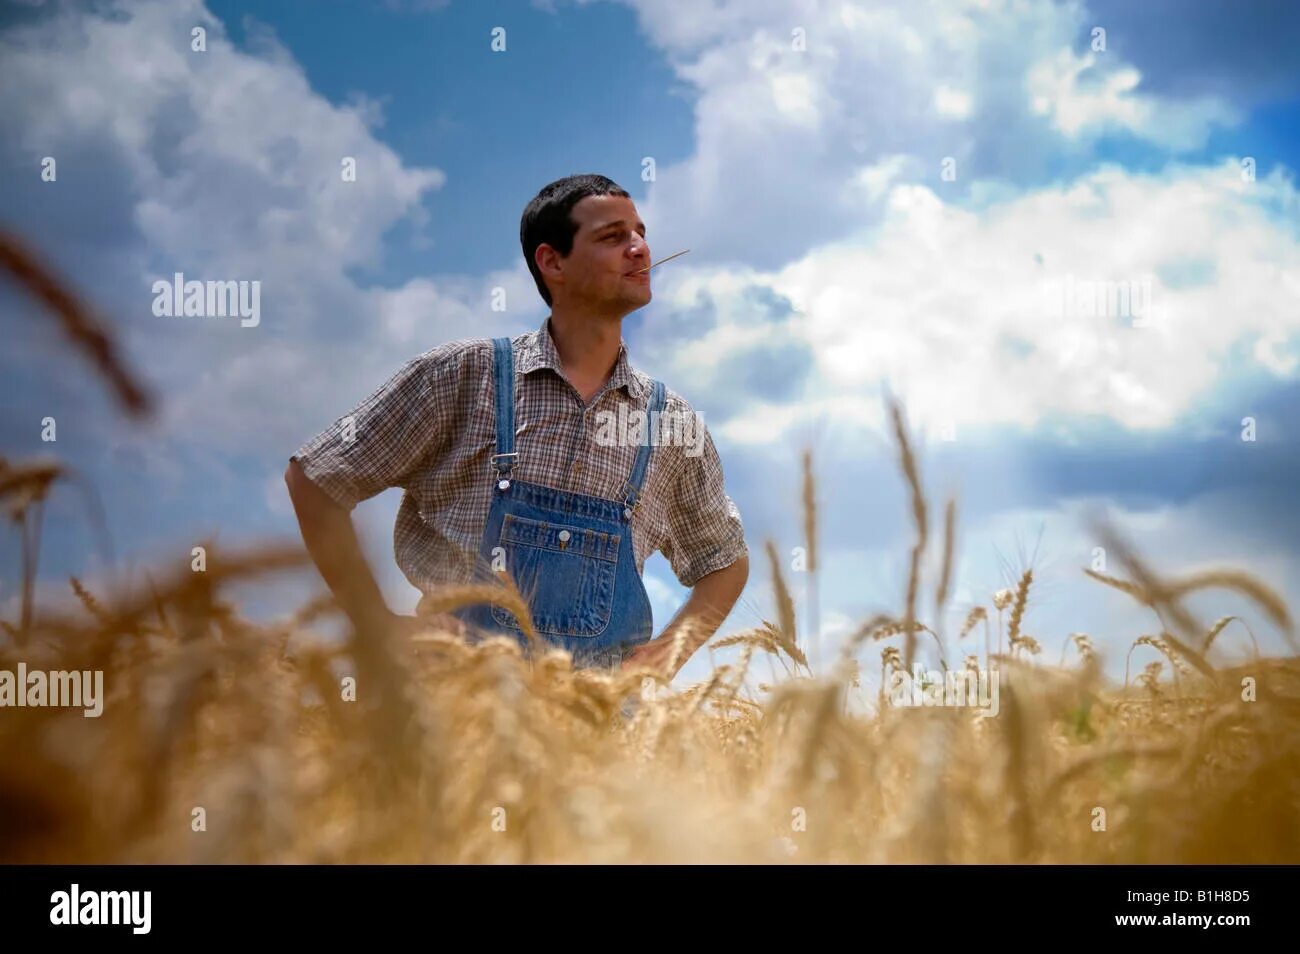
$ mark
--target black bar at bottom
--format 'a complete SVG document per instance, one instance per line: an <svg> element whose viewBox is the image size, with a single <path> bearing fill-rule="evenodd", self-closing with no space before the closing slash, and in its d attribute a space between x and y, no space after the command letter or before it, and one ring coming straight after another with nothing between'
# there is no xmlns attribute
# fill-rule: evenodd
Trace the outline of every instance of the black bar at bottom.
<svg viewBox="0 0 1300 954"><path fill-rule="evenodd" d="M1259 930L1285 931L1293 921L1296 866L1044 866L795 866L465 866L0 866L0 923L6 943L22 936L96 942L291 940L298 942L380 939L401 931L448 944L462 929L489 928L494 944L511 928L539 943L538 930L645 931L652 938L698 936L711 923L732 942L756 932L843 930L851 923L867 938L881 929L899 941L944 943L1036 928L1071 937L1131 934L1185 940L1194 935L1229 943Z"/></svg>

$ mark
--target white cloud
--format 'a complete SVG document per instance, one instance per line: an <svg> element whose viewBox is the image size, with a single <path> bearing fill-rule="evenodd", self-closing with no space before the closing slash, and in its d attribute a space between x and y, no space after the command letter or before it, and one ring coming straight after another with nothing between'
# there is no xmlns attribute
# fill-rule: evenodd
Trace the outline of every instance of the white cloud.
<svg viewBox="0 0 1300 954"><path fill-rule="evenodd" d="M928 187L898 184L888 191L884 221L871 233L818 247L774 272L698 269L676 275L661 298L683 307L705 288L717 304L717 324L674 349L673 373L694 383L699 401L735 383L707 372L711 357L739 346L749 334L788 335L807 343L816 360L806 393L786 402L755 393L750 411L724 423L731 440L780 446L796 423L825 413L839 420L879 421L882 383L905 400L912 420L922 427L1034 426L1057 414L1068 420L1100 415L1135 431L1172 427L1228 373L1245 370L1232 364L1234 344L1257 340L1258 371L1287 376L1296 369L1295 338L1300 326L1287 276L1300 272L1300 249L1285 219L1299 199L1293 181L1278 172L1250 184L1242 181L1236 161L1208 167L1173 166L1150 176L1107 166L1070 184L1029 192L976 211L947 203ZM1048 296L1107 282L1146 283L1153 307L1146 327L1133 327L1139 294L1129 315L1052 314ZM768 288L792 301L796 311L782 327L758 326L739 304L753 286Z"/></svg>
<svg viewBox="0 0 1300 954"><path fill-rule="evenodd" d="M91 142L126 159L133 174L137 224L147 240L178 263L249 274L267 268L266 255L298 272L315 274L321 261L335 268L373 261L383 233L427 191L440 187L445 177L439 170L406 168L396 154L369 134L375 108L364 98L340 107L312 90L300 66L265 33L257 34L257 52L240 51L230 43L221 24L198 2L143 1L112 6L113 17L70 12L4 37L5 123L17 129L26 147L36 154ZM206 53L190 49L190 28L197 24L207 29ZM344 183L339 172L344 156L357 159L357 181Z"/></svg>
<svg viewBox="0 0 1300 954"><path fill-rule="evenodd" d="M50 18L0 35L5 94L0 121L18 147L34 156L57 155L67 168L123 164L123 196L134 227L136 275L113 274L118 283L106 297L126 335L133 361L167 398L158 427L118 439L164 464L164 440L202 434L207 450L223 452L292 447L371 390L415 352L469 332L497 283L517 290L512 301L528 300L518 275L454 279L437 286L423 278L397 289L363 288L347 272L378 261L385 233L404 219L422 223L421 200L446 181L440 169L411 167L372 133L383 117L377 101L358 92L336 105L312 89L301 67L265 28L250 25L248 49L237 49L202 3L141 0L90 11L67 8ZM197 279L260 281L262 319L258 328L242 329L202 319L162 319L151 315L152 281L175 271ZM190 29L198 24L207 30L205 53L191 50ZM356 181L344 181L343 160L355 160Z"/></svg>
<svg viewBox="0 0 1300 954"><path fill-rule="evenodd" d="M1121 66L1104 71L1097 68L1098 55L1090 51L1076 56L1069 48L1062 48L1031 66L1026 83L1033 113L1050 117L1054 128L1071 138L1122 130L1178 151L1202 147L1213 126L1235 124L1241 118L1231 106L1218 97L1199 97L1185 103L1140 94L1141 72L1130 66Z"/></svg>
<svg viewBox="0 0 1300 954"><path fill-rule="evenodd" d="M952 119L966 119L972 114L973 98L969 91L957 89L944 85L940 85L935 89L933 105L936 112L941 116Z"/></svg>
<svg viewBox="0 0 1300 954"><path fill-rule="evenodd" d="M667 248L691 247L697 262L734 260L772 269L821 242L846 234L882 215L879 189L864 175L892 157L906 157L909 181L936 184L942 157L956 157L960 169L984 169L1012 179L1022 172L1044 175L1063 156L1079 162L1097 135L1120 129L1172 149L1198 145L1213 126L1239 119L1225 103L1211 97L1185 101L1141 92L1138 71L1113 50L1101 61L1090 51L1072 52L1089 17L1082 4L958 3L935 7L904 1L874 3L698 2L694 0L622 0L635 10L648 40L663 51L678 75L697 90L695 152L679 164L661 164L642 210ZM791 43L794 30L803 30L805 50Z"/></svg>

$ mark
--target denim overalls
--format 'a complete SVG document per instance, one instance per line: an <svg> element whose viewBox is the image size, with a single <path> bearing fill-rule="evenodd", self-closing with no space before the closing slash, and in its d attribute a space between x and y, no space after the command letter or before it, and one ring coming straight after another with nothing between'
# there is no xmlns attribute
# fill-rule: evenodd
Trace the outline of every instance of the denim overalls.
<svg viewBox="0 0 1300 954"><path fill-rule="evenodd" d="M474 576L476 583L499 579L491 568L504 566L527 600L538 639L571 652L575 668L601 667L616 668L634 647L652 638L652 608L636 567L630 526L653 448L652 425L664 406L664 385L654 380L641 444L622 501L566 491L510 478L518 453L513 451L515 379L511 338L494 340L494 372L496 443L494 489ZM453 611L472 628L515 636L528 656L527 638L508 609L481 603ZM482 637L471 631L471 642Z"/></svg>

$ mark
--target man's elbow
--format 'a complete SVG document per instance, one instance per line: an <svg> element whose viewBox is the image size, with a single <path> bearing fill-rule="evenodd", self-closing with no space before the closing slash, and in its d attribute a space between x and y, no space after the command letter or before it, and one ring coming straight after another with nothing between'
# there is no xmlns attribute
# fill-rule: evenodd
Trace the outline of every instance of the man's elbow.
<svg viewBox="0 0 1300 954"><path fill-rule="evenodd" d="M329 509L343 509L307 476L299 463L291 459L285 471L284 478L291 501L300 513L305 510L314 513Z"/></svg>
<svg viewBox="0 0 1300 954"><path fill-rule="evenodd" d="M749 561L748 554L744 553L729 567L734 573L740 586L743 587L748 580L749 572Z"/></svg>
<svg viewBox="0 0 1300 954"><path fill-rule="evenodd" d="M734 594L734 598L738 598L739 594L744 588L747 582L749 573L749 562L747 554L742 554L738 559L715 573L720 584L725 580L725 587Z"/></svg>
<svg viewBox="0 0 1300 954"><path fill-rule="evenodd" d="M291 459L288 464L284 473L284 479L290 498L295 499L301 490L301 481L305 479L305 475L297 461Z"/></svg>

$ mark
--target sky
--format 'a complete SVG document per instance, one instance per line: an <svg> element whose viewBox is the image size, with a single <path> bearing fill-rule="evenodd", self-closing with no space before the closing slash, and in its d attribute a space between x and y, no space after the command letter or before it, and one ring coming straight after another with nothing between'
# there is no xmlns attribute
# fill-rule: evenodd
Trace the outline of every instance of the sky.
<svg viewBox="0 0 1300 954"><path fill-rule="evenodd" d="M803 614L813 580L793 567L802 536L800 453L811 448L817 479L821 658L869 614L902 611L914 530L884 397L904 403L932 516L920 614L948 634L949 663L977 650L981 637L954 638L963 617L1032 567L1035 581L1022 627L1056 664L1069 633L1086 632L1118 675L1132 640L1161 626L1154 614L1084 575L1084 566L1124 575L1089 523L1101 512L1155 569L1174 576L1222 566L1249 571L1286 598L1300 591L1300 199L1294 174L1300 153L1300 6L1283 2L776 2L772 0L566 0L499 2L366 0L23 2L0 6L0 227L18 233L96 305L160 404L152 421L130 422L44 314L10 284L0 284L0 454L57 456L85 477L105 515L107 543L77 486L55 488L46 510L38 589L41 606L66 602L70 574L99 587L183 571L199 542L235 547L298 539L282 476L289 455L416 355L455 338L522 334L547 315L518 247L519 214L542 185L571 173L602 172L632 193L656 259L688 247L691 253L655 271L652 302L623 321L633 364L686 396L713 434L751 552L751 578L723 633L777 618L765 545L772 541ZM259 322L156 315L154 284L174 275L261 283ZM412 612L418 596L391 559L397 488L353 511L373 567L394 610ZM1241 594L1215 589L1188 601L1203 622L1239 614L1268 655L1287 650L1282 634ZM304 572L239 592L249 614L272 619L323 588ZM959 512L950 601L943 617L934 615L943 502L953 496ZM658 633L688 595L659 554L644 570ZM17 618L21 555L13 528L0 538L0 616ZM1214 651L1217 662L1248 658L1245 629L1229 627ZM677 677L686 684L709 672L702 652Z"/></svg>

